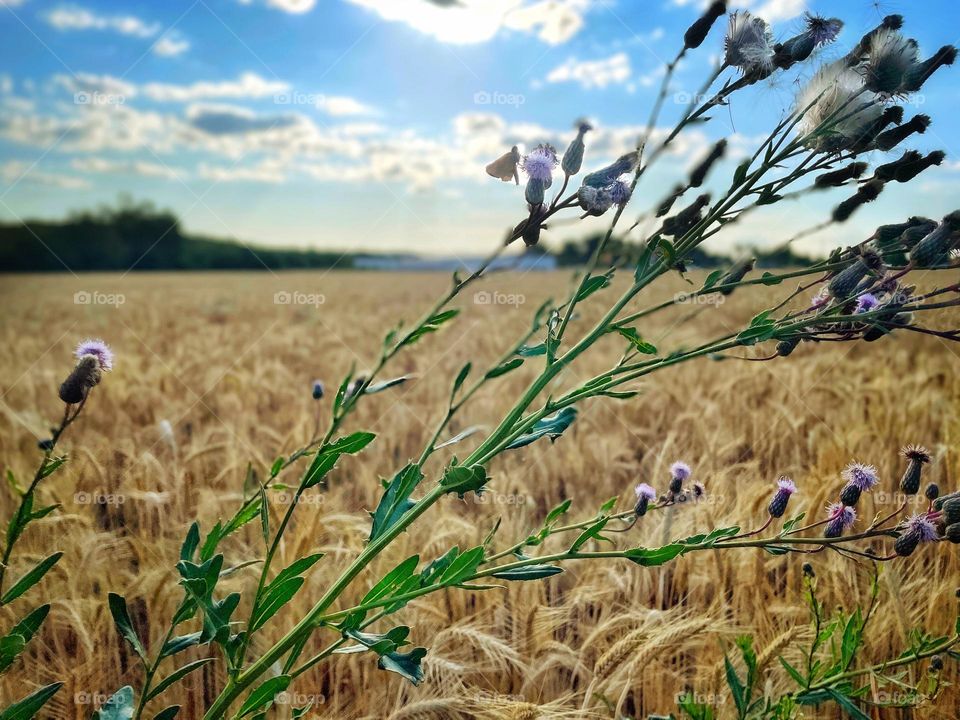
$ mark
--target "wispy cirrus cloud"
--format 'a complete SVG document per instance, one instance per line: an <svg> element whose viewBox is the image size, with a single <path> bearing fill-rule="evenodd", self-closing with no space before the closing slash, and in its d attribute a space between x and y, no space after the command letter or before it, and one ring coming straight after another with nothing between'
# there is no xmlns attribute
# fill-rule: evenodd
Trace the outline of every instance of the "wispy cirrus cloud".
<svg viewBox="0 0 960 720"><path fill-rule="evenodd" d="M630 60L626 53L620 52L606 58L596 60L580 61L575 58L570 58L547 74L546 81L550 83L576 82L584 88L603 88L609 85L625 83L631 77L631 67Z"/></svg>
<svg viewBox="0 0 960 720"><path fill-rule="evenodd" d="M132 15L100 15L90 10L77 6L61 6L50 11L43 16L47 23L60 31L87 31L91 30L112 31L125 35L143 38L153 37L161 31L162 27L159 23L150 23Z"/></svg>

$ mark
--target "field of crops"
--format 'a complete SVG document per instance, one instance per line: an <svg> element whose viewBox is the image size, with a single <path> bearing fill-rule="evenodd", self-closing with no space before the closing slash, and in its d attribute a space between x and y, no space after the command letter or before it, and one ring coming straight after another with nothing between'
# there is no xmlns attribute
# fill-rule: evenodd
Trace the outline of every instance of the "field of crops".
<svg viewBox="0 0 960 720"><path fill-rule="evenodd" d="M59 679L66 684L40 717L84 718L112 691L141 677L135 657L116 632L106 605L108 591L125 594L139 636L157 642L182 595L174 569L183 537L195 517L207 529L241 502L249 464L261 478L277 456L297 448L314 434L318 407L309 390L317 377L329 388L319 405L321 428L327 421L332 390L354 362L360 371L374 363L384 334L397 319L414 320L449 283L447 275L263 274L24 275L2 281L0 339L10 351L0 378L0 456L4 470L28 478L38 462L37 442L63 411L56 389L73 364L72 348L83 337L101 337L112 345L117 360L62 443L70 462L43 487L43 500L62 507L31 526L18 546L17 571L59 548L65 555L40 586L53 609L16 673L0 678L3 699ZM628 510L638 481L664 486L671 462L685 460L707 491L701 501L650 514L614 542L648 546L734 522L746 528L762 525L776 476L786 473L800 486L790 509L819 517L842 483L838 474L853 459L877 465L882 484L861 502L861 521L896 509L902 445L921 442L933 452L924 480L955 490L960 473L957 351L938 339L904 332L872 344L803 345L790 357L767 363L703 359L656 374L633 400L591 399L564 437L510 452L490 465L491 488L482 498L446 496L437 511L413 525L349 591L344 601L355 600L391 566L414 552L431 559L454 545L473 548L501 518L498 547L536 530L551 507L572 498L571 519L587 518L611 496ZM744 550L692 554L662 568L642 568L623 560L569 564L559 577L478 592L450 589L415 600L398 614L415 644L427 646L426 681L418 688L379 668L369 654L338 655L301 676L285 698L291 707L313 699L315 718L637 718L673 712L679 692L715 699L725 717L736 715L724 677L723 653L741 633L755 636L762 692L773 694L790 684L778 657L799 665L811 630L803 593L801 562L812 563L826 608L867 606L873 564L826 552L799 557ZM526 329L538 304L569 289L568 274L493 274L456 301L463 314L391 364L384 376L412 375L407 383L364 399L348 426L379 434L367 453L342 460L325 487L307 497L278 551L277 568L311 552L325 553L292 603L257 635L258 648L279 638L364 545L385 478L419 453L443 411L453 377L466 360L486 368ZM941 635L953 632L960 568L956 547L948 544L881 566L872 628L857 665L900 654L913 627ZM666 351L742 326L780 290L758 286L717 303L682 306L641 321L643 335ZM493 426L535 372L524 366L479 393L444 436L474 425ZM219 661L203 668L149 706L183 705L180 717L198 718L224 682ZM623 344L611 337L558 378L548 392L572 387L614 361ZM264 542L254 522L224 544L229 566L262 557ZM934 706L910 717L955 719L960 693L947 687ZM478 441L472 438L439 453L424 468L434 478L452 453L464 453ZM222 585L244 591L256 585L256 565L240 569ZM582 328L613 286L587 301L571 330ZM660 299L690 286L676 276L663 284ZM337 636L322 628L311 641L318 650ZM807 717L840 717L832 710L809 708ZM183 656L197 659L215 651L201 646ZM950 663L942 679L956 684L956 663ZM2 608L4 627L16 618L10 608ZM282 513L285 496L278 493L273 514ZM1 516L8 516L10 495L3 494ZM891 708L874 717L907 717Z"/></svg>

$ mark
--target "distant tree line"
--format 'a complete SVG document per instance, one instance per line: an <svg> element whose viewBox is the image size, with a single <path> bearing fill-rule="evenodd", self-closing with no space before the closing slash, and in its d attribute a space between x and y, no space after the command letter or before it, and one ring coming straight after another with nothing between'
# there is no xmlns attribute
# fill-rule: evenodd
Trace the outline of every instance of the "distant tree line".
<svg viewBox="0 0 960 720"><path fill-rule="evenodd" d="M122 199L116 207L105 207L73 214L61 221L29 221L25 223L0 224L0 271L12 272L31 271L79 271L210 269L269 269L352 267L352 258L341 253L249 247L237 242L184 234L179 219L170 211L158 209L150 203Z"/></svg>

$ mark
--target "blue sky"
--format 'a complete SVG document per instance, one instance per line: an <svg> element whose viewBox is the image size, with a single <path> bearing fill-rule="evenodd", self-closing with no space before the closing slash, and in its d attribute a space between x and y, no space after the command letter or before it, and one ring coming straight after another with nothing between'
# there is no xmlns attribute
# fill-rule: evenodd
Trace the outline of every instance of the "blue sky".
<svg viewBox="0 0 960 720"><path fill-rule="evenodd" d="M0 220L58 217L130 194L176 211L189 231L279 246L455 254L484 252L523 214L522 189L487 178L482 166L517 142L529 148L542 140L566 146L575 119L586 115L597 127L588 137L588 167L632 148L649 114L664 62L675 55L683 32L701 8L700 0L459 0L446 9L426 0L207 0L167 2L0 0ZM631 208L636 215L653 203L718 137L731 137L729 168L792 103L793 94L820 62L837 57L886 13L902 12L925 54L947 43L958 44L960 13L952 0L897 1L849 0L733 0L732 7L748 7L772 23L779 38L798 31L805 9L840 17L848 24L838 42L798 70L752 88L678 142L675 151L646 178ZM948 161L909 186L892 190L848 225L806 241L808 250L861 239L876 224L914 214L942 215L954 208L960 162L958 75L957 68L938 73L906 110L931 114L935 125L911 145L921 150L946 149ZM778 244L794 230L818 223L841 194L762 211L713 239L715 248ZM722 22L679 69L659 125L668 129L717 58L722 45ZM546 237L554 244L597 227L596 222L555 226Z"/></svg>

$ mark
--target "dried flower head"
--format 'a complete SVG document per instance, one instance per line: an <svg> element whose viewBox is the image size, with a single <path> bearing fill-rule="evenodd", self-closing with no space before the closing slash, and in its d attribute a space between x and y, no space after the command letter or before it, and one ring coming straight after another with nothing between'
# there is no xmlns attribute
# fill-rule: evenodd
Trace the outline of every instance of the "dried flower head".
<svg viewBox="0 0 960 720"><path fill-rule="evenodd" d="M109 346L102 340L98 339L88 339L79 343L74 351L75 357L79 360L88 355L92 355L97 358L100 370L107 372L113 369L113 353Z"/></svg>
<svg viewBox="0 0 960 720"><path fill-rule="evenodd" d="M835 41L844 26L843 22L837 18L827 18L807 12L805 15L806 27L806 32L810 34L817 45L823 45Z"/></svg>
<svg viewBox="0 0 960 720"><path fill-rule="evenodd" d="M866 87L872 91L887 96L892 96L899 91L907 75L919 63L919 49L915 40L907 38L895 30L884 28L873 34L870 40L867 60L863 70Z"/></svg>
<svg viewBox="0 0 960 720"><path fill-rule="evenodd" d="M91 388L98 384L101 378L101 370L100 359L94 354L84 354L80 359L76 366L60 387L59 396L62 401L68 404L76 404L82 402Z"/></svg>
<svg viewBox="0 0 960 720"><path fill-rule="evenodd" d="M607 190L613 203L623 208L629 201L632 195L632 191L629 184L621 180L616 180Z"/></svg>
<svg viewBox="0 0 960 720"><path fill-rule="evenodd" d="M930 461L930 454L924 447L917 445L909 445L901 450L901 455L909 461L900 482L900 487L901 491L908 495L916 494L920 489L922 474L922 466Z"/></svg>
<svg viewBox="0 0 960 720"><path fill-rule="evenodd" d="M861 94L864 87L864 78L842 60L823 66L799 93L796 104L797 112L804 112L798 126L808 146L823 150L834 150L841 149L862 137L865 129L883 115L883 109L868 92Z"/></svg>
<svg viewBox="0 0 960 720"><path fill-rule="evenodd" d="M767 74L773 70L774 44L772 32L769 26L763 19L753 16L749 11L743 10L730 14L725 43L725 58L726 63L741 70L745 75L754 73Z"/></svg>

